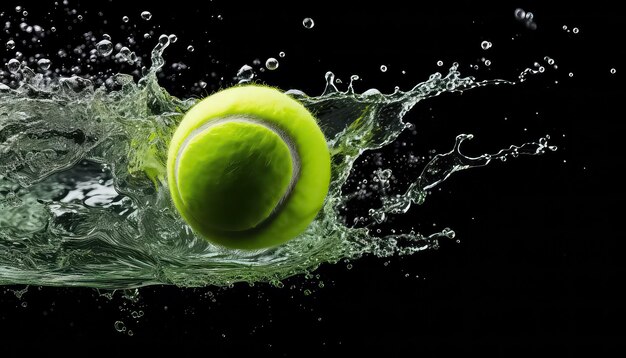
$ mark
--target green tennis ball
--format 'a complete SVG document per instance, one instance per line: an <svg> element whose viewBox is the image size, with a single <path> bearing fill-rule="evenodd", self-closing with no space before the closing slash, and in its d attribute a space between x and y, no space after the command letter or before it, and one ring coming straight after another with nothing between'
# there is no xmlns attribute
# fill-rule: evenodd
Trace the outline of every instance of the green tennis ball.
<svg viewBox="0 0 626 358"><path fill-rule="evenodd" d="M321 208L328 190L330 178L330 156L325 138L314 118L302 104L276 89L254 85L246 85L229 88L212 95L197 103L183 118L170 143L167 166L168 182L174 205L193 230L211 242L230 248L243 249L257 249L270 247L286 242L304 231L313 220Z"/></svg>

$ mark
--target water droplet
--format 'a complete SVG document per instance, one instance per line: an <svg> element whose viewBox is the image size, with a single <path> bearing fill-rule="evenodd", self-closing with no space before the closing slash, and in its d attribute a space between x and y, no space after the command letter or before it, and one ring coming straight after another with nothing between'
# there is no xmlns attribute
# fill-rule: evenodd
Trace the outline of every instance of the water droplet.
<svg viewBox="0 0 626 358"><path fill-rule="evenodd" d="M27 11L23 11L22 14L24 16L28 16L28 12Z"/></svg>
<svg viewBox="0 0 626 358"><path fill-rule="evenodd" d="M442 65L443 67L443 61L439 60L438 62L437 60L437 66L441 67Z"/></svg>
<svg viewBox="0 0 626 358"><path fill-rule="evenodd" d="M15 44L14 40L8 40L6 43L6 48L9 50L11 50L15 48Z"/></svg>
<svg viewBox="0 0 626 358"><path fill-rule="evenodd" d="M381 65L380 67L380 71L382 72L386 72L388 68L387 67L386 65Z"/></svg>
<svg viewBox="0 0 626 358"><path fill-rule="evenodd" d="M160 35L158 40L160 45L165 46L169 44L171 39L167 35L163 34L161 35ZM174 35L169 35L172 36Z"/></svg>
<svg viewBox="0 0 626 358"><path fill-rule="evenodd" d="M314 20L311 18L308 17L304 19L302 23L305 28L310 29L314 27Z"/></svg>
<svg viewBox="0 0 626 358"><path fill-rule="evenodd" d="M7 63L6 65L10 73L17 73L21 66L21 63L16 59L10 59Z"/></svg>
<svg viewBox="0 0 626 358"><path fill-rule="evenodd" d="M190 44L187 48L187 51L192 52L196 49L191 45Z"/></svg>
<svg viewBox="0 0 626 358"><path fill-rule="evenodd" d="M152 14L148 11L145 11L141 12L141 18L144 20L148 21L152 18Z"/></svg>
<svg viewBox="0 0 626 358"><path fill-rule="evenodd" d="M111 41L107 39L102 40L96 44L96 49L98 53L102 56L109 56L113 51L113 45Z"/></svg>
<svg viewBox="0 0 626 358"><path fill-rule="evenodd" d="M272 57L271 57L267 59L265 65L267 69L271 70L275 70L278 68L279 64L278 60Z"/></svg>
<svg viewBox="0 0 626 358"><path fill-rule="evenodd" d="M576 27L575 26L572 30L572 31L574 34L578 34L579 33L579 29Z"/></svg>
<svg viewBox="0 0 626 358"><path fill-rule="evenodd" d="M175 34L171 34L170 36L169 34L169 40L172 44L173 43L177 42L178 38Z"/></svg>
<svg viewBox="0 0 626 358"><path fill-rule="evenodd" d="M284 58L286 56L285 52L280 51L282 52L279 53L279 57Z"/></svg>
<svg viewBox="0 0 626 358"><path fill-rule="evenodd" d="M129 17L127 16L123 16L122 20L124 20L122 21L126 23L129 22Z"/></svg>
<svg viewBox="0 0 626 358"><path fill-rule="evenodd" d="M49 69L51 65L51 61L48 59L43 58L37 61L38 66L41 70L45 71Z"/></svg>
<svg viewBox="0 0 626 358"><path fill-rule="evenodd" d="M491 61L489 60L485 60L484 62L485 66L489 67L491 65Z"/></svg>
<svg viewBox="0 0 626 358"><path fill-rule="evenodd" d="M488 41L482 41L481 46L482 49L485 50L486 50L492 47L492 43Z"/></svg>
<svg viewBox="0 0 626 358"><path fill-rule="evenodd" d="M517 8L514 13L516 19L522 21L526 19L526 13L523 9L519 8Z"/></svg>
<svg viewBox="0 0 626 358"><path fill-rule="evenodd" d="M251 81L254 77L255 76L254 71L252 67L248 65L243 65L239 70L236 75L238 80L239 80L239 83L245 83Z"/></svg>
<svg viewBox="0 0 626 358"><path fill-rule="evenodd" d="M571 71L568 75L569 77L573 77L574 75Z"/></svg>
<svg viewBox="0 0 626 358"><path fill-rule="evenodd" d="M125 322L120 321L116 321L114 324L115 331L122 332L126 331L126 327L124 323Z"/></svg>

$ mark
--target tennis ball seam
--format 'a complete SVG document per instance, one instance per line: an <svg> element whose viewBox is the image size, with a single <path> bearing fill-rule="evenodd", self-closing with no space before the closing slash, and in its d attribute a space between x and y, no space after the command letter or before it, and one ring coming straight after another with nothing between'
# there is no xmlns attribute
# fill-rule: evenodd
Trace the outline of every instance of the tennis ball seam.
<svg viewBox="0 0 626 358"><path fill-rule="evenodd" d="M284 193L268 217L255 226L260 226L272 220L280 211L280 210L289 197L297 183L300 175L301 165L300 157L295 144L290 136L284 131L273 123L251 115L233 115L217 118L209 118L201 125L189 133L179 148L175 158L174 171L175 183L178 188L179 183L178 179L180 160L188 145L194 138L218 125L227 123L238 122L257 124L274 133L285 143L289 151L292 162L292 171L290 181Z"/></svg>

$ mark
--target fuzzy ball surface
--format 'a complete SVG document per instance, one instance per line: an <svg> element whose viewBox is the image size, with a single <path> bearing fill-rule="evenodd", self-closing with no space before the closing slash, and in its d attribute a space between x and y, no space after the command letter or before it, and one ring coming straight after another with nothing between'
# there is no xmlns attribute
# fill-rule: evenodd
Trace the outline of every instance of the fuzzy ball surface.
<svg viewBox="0 0 626 358"><path fill-rule="evenodd" d="M170 143L167 167L169 189L175 206L185 221L202 237L221 246L238 249L260 249L279 245L301 234L314 219L324 203L330 180L330 157L326 140L315 119L303 105L280 91L269 87L254 85L245 85L222 90L202 100L189 110L179 125Z"/></svg>

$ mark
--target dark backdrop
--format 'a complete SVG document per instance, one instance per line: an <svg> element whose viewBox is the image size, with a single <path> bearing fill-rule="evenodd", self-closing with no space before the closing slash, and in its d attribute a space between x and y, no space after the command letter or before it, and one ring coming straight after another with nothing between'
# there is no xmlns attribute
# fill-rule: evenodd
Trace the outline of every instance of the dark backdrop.
<svg viewBox="0 0 626 358"><path fill-rule="evenodd" d="M408 7L405 1L363 2L290 2L181 1L162 6L154 2L114 1L106 2L71 1L68 6L86 14L86 28L121 36L121 17L127 15L137 23L141 10L150 10L162 33L177 33L179 41L165 56L169 62L183 61L190 67L178 76L163 79L164 87L180 96L205 95L191 88L201 78L209 84L204 93L229 85L239 66L272 56L280 60L280 69L260 75L263 82L285 88L299 88L310 94L322 93L324 72L331 70L344 81L353 73L364 78L356 86L360 92L373 86L390 93L396 85L406 89L458 60L463 73L486 78L516 79L521 70L550 55L560 67L515 86L485 88L420 102L406 118L418 127L418 133L402 135L409 152L423 155L426 150L448 151L457 133L474 133L477 138L465 147L467 154L478 154L550 134L559 151L541 157L521 158L455 175L423 205L394 220L393 224L427 232L450 225L461 242L443 242L441 248L407 257L384 258L366 257L354 262L323 266L317 272L326 287L315 288L302 277L289 278L281 290L265 284L238 284L231 288L186 289L171 287L141 288L139 303L116 292L111 300L92 289L30 288L19 300L13 292L24 287L8 287L0 298L0 352L18 342L16 350L51 347L49 342L62 342L64 346L104 339L116 342L105 348L123 347L154 339L150 346L177 345L180 350L229 355L242 351L292 357L319 351L409 352L413 355L444 352L451 348L466 352L487 352L508 356L518 353L554 353L564 357L587 351L601 355L624 345L626 307L622 287L625 268L622 220L624 188L621 184L624 91L621 81L626 70L623 43L625 13L598 4L579 6L526 1L494 6L472 2L419 2ZM20 2L35 17L58 21L66 16L36 1ZM513 17L516 6L534 12L538 29L531 31ZM489 69L470 70L484 56L493 61ZM379 153L391 161L398 155L393 144ZM313 18L316 26L309 31L300 24L304 16ZM133 336L115 331L116 320L122 321ZM493 42L493 48L484 52L479 46L484 39ZM12 11L16 3L3 1L0 11ZM578 35L562 30L563 25L580 28ZM135 320L132 312L141 310L145 314ZM196 50L191 54L184 49L191 43ZM305 296L303 288L314 291Z"/></svg>

